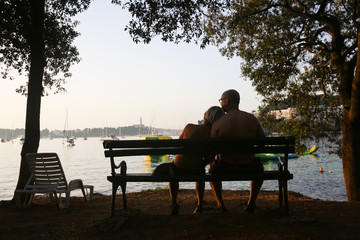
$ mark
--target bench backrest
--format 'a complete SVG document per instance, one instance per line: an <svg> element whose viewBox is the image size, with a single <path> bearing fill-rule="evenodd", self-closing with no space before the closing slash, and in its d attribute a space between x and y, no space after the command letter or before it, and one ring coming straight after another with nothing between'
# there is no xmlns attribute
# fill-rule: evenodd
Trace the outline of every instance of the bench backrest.
<svg viewBox="0 0 360 240"><path fill-rule="evenodd" d="M295 137L265 137L263 138L235 138L201 139L181 139L159 140L136 140L104 141L103 144L105 151L105 157L137 156L144 155L179 154L211 154L228 153L226 154L235 153L241 154L248 153L293 153L295 150L294 143L295 145Z"/></svg>

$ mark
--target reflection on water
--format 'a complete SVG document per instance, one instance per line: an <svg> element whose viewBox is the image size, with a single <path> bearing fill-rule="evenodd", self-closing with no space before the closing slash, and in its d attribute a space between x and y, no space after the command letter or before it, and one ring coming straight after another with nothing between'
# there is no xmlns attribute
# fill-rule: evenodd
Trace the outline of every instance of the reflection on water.
<svg viewBox="0 0 360 240"><path fill-rule="evenodd" d="M262 160L262 161L264 168L265 171L269 171L276 170L278 169L277 160Z"/></svg>
<svg viewBox="0 0 360 240"><path fill-rule="evenodd" d="M145 155L145 159L144 163L147 170L146 172L152 172L154 168L155 168L159 165L164 162L168 162L172 160L172 156L166 155L147 155L146 157Z"/></svg>
<svg viewBox="0 0 360 240"><path fill-rule="evenodd" d="M341 159L335 155L329 155L321 146L315 155L300 156L299 158L289 160L289 171L294 174L294 179L289 181L289 190L298 192L313 198L317 198L325 200L346 201L345 186L343 176ZM86 140L78 139L75 147L67 147L62 144L62 139L41 139L40 143L39 152L56 152L59 156L61 161L68 181L78 178L83 179L84 183L96 186L94 191L103 194L111 194L111 183L106 178L111 173L110 164L110 160L104 157L104 150L102 144L98 138L89 138ZM7 143L0 143L0 174L1 178L0 187L0 200L11 198L17 182L20 160L21 145L5 142ZM148 159L143 156L117 158L117 161L125 160L127 162L128 172L152 172L155 167L165 161L171 161L173 156L169 158ZM128 183L127 188L129 192L160 187L167 187L168 183ZM249 189L249 182L223 182L224 189ZM265 181L263 185L263 190L277 190L278 186L277 181ZM277 163L272 161L265 161L264 168L268 170L277 169ZM193 189L195 183L180 183L180 188L186 188ZM325 170L322 174L318 172L320 166ZM206 183L206 189L211 189L208 183ZM138 139L135 137L132 138L128 137L124 139ZM82 195L75 191L74 195Z"/></svg>

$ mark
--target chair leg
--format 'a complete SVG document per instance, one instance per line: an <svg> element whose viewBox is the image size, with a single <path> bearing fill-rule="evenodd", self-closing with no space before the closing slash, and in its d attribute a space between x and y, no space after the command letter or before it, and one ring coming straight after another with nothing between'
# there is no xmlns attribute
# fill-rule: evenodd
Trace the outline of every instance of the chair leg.
<svg viewBox="0 0 360 240"><path fill-rule="evenodd" d="M31 193L27 193L15 192L14 196L16 207L20 210L29 208L32 202L33 196L35 194Z"/></svg>
<svg viewBox="0 0 360 240"><path fill-rule="evenodd" d="M60 192L61 193L56 193L54 194L56 202L57 202L59 208L62 209L67 208L69 207L70 195L70 190L67 190L67 192L65 192L65 196L66 197L62 197L62 193ZM58 196L56 195L59 194ZM65 201L64 199L65 198Z"/></svg>
<svg viewBox="0 0 360 240"><path fill-rule="evenodd" d="M84 185L82 189L81 188L85 201L87 201L91 200L93 196L94 186L90 185Z"/></svg>

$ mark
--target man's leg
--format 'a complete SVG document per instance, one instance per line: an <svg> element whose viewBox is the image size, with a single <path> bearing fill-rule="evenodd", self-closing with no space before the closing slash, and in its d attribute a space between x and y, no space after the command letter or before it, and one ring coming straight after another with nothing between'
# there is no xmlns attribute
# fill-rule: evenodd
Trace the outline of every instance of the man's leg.
<svg viewBox="0 0 360 240"><path fill-rule="evenodd" d="M212 188L215 198L217 202L218 208L219 211L223 212L227 212L227 210L223 202L222 195L222 183L221 181L217 181L215 182L210 182L210 184Z"/></svg>
<svg viewBox="0 0 360 240"><path fill-rule="evenodd" d="M253 180L255 181L251 181L250 186L250 193L249 200L247 204L250 207L255 208L256 204L255 203L258 195L262 186L263 182L263 180Z"/></svg>
<svg viewBox="0 0 360 240"><path fill-rule="evenodd" d="M205 186L205 182L196 182L196 190L198 203L197 204L198 206L202 206L203 204L203 199Z"/></svg>
<svg viewBox="0 0 360 240"><path fill-rule="evenodd" d="M250 192L249 199L247 205L244 210L247 212L254 212L254 211L256 207L256 200L257 198L263 183L263 180L252 180L250 184ZM260 159L258 158L256 158L254 164L255 164L253 168L256 170L251 170L255 172L256 173L263 173L264 169L263 165Z"/></svg>

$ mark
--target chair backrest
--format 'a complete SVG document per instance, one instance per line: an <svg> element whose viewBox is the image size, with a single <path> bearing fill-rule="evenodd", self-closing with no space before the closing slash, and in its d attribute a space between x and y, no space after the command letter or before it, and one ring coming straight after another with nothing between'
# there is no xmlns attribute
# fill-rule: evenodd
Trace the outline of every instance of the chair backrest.
<svg viewBox="0 0 360 240"><path fill-rule="evenodd" d="M33 177L34 185L55 185L57 190L61 191L65 191L68 186L62 166L59 158L56 153L28 153L26 156L29 168Z"/></svg>

